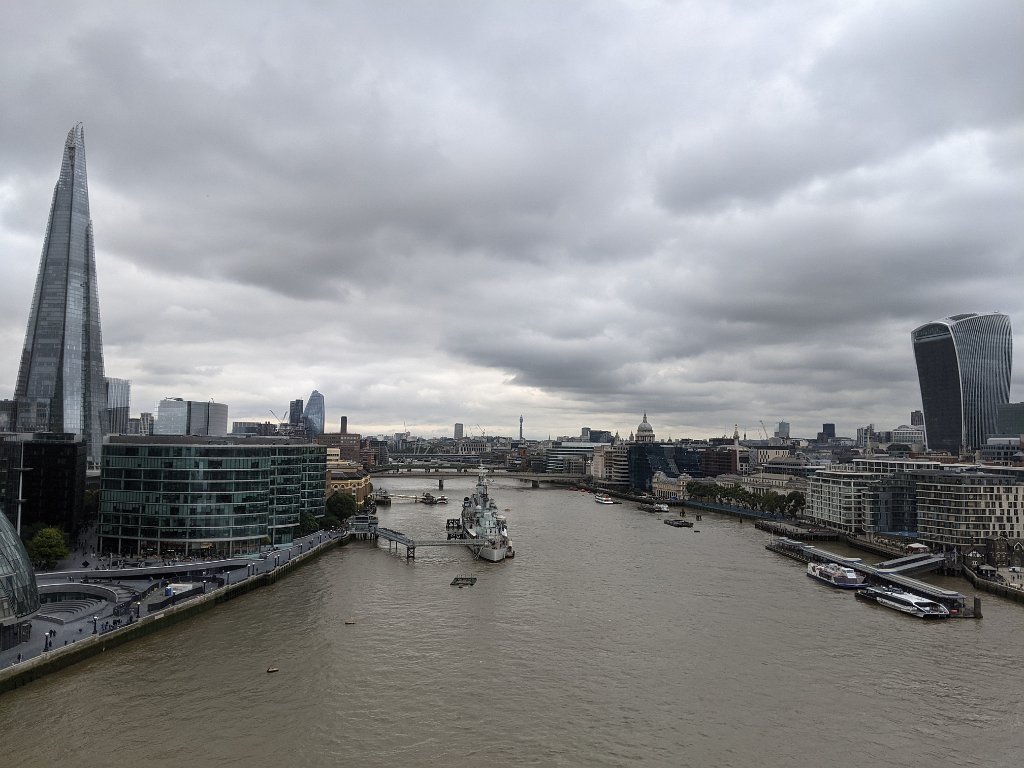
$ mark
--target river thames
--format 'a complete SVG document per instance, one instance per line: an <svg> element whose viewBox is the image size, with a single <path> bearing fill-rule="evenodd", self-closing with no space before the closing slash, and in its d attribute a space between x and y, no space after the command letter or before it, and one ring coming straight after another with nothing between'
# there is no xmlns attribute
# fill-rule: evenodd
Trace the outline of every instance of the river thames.
<svg viewBox="0 0 1024 768"><path fill-rule="evenodd" d="M480 766L844 766L848 765L1017 767L1024 749L1024 607L983 593L984 619L929 623L903 616L807 579L802 565L764 550L768 535L736 519L707 513L694 530L672 528L631 504L597 505L590 494L497 480L491 493L507 514L517 557L499 564L479 562L464 548L420 549L414 562L382 545L358 542L331 551L273 586L255 591L175 626L0 696L0 753L5 764L21 766ZM431 507L400 499L380 512L381 524L420 538L444 538L444 519L456 516L473 480L445 481L451 505ZM397 494L438 493L436 482L388 479L377 484ZM455 575L477 576L476 586L460 589L449 585ZM974 595L966 581L940 580L943 585Z"/></svg>

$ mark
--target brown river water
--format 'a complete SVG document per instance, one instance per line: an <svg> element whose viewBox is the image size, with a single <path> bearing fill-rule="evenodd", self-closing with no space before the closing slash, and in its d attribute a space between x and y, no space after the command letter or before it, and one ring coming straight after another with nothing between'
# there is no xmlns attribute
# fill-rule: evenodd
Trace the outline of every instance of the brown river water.
<svg viewBox="0 0 1024 768"><path fill-rule="evenodd" d="M1019 766L1024 753L1024 606L983 594L984 619L927 623L875 606L806 578L802 565L764 550L768 535L737 519L705 513L695 530L672 528L630 504L599 506L584 492L530 487L502 478L491 491L501 509L506 509L517 557L499 564L476 562L464 548L420 549L415 560L363 541L336 548L286 579L0 697L0 764L23 767L138 766L740 766ZM444 523L474 483L470 478L444 483L451 505L430 507L400 499L380 512L382 524L421 538L444 538ZM379 482L395 494L439 493L434 482L406 479ZM476 586L460 589L449 585L455 575L477 576ZM942 584L973 595L966 581L945 579Z"/></svg>

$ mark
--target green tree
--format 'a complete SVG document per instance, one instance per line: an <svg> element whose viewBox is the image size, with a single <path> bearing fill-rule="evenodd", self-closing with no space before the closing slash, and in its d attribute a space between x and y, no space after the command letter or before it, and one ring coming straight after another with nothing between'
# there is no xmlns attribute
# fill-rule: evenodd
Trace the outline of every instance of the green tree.
<svg viewBox="0 0 1024 768"><path fill-rule="evenodd" d="M34 566L43 569L51 569L55 567L58 561L67 557L70 553L66 542L64 533L59 529L54 527L46 527L37 532L28 543L27 549Z"/></svg>
<svg viewBox="0 0 1024 768"><path fill-rule="evenodd" d="M341 520L347 519L357 513L357 505L354 497L346 493L335 492L327 499L326 506L326 514Z"/></svg>
<svg viewBox="0 0 1024 768"><path fill-rule="evenodd" d="M321 530L329 530L337 528L340 524L340 519L330 513L326 513L323 517L319 518L319 526Z"/></svg>
<svg viewBox="0 0 1024 768"><path fill-rule="evenodd" d="M299 536L305 536L317 532L320 528L319 522L315 516L308 512L302 512L297 532Z"/></svg>

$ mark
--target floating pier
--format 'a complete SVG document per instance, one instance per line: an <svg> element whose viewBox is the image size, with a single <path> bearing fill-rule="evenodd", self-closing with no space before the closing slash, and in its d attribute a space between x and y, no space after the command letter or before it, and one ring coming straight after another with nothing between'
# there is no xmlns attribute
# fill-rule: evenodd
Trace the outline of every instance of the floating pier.
<svg viewBox="0 0 1024 768"><path fill-rule="evenodd" d="M897 587L926 597L947 607L952 617L981 618L980 600L975 597L970 605L967 596L951 590L947 590L903 575L908 570L939 566L944 558L938 555L925 554L907 557L874 566L868 565L859 558L850 558L786 537L777 537L766 544L766 549L802 562L816 562L833 563L850 568L862 574L874 584L883 584Z"/></svg>
<svg viewBox="0 0 1024 768"><path fill-rule="evenodd" d="M474 586L478 578L470 576L457 576L451 581L451 586L456 586L460 588L467 586Z"/></svg>

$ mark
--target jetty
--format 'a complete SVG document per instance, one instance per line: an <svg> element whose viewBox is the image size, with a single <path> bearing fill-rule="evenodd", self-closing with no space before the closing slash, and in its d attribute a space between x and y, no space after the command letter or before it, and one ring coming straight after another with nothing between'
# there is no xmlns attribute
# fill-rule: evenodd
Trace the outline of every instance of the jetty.
<svg viewBox="0 0 1024 768"><path fill-rule="evenodd" d="M804 562L834 563L852 569L866 577L871 583L892 586L927 597L949 609L951 617L981 618L980 598L974 598L972 606L968 604L968 597L960 593L932 585L909 577L907 573L941 568L946 559L944 555L925 553L902 557L873 566L864 563L862 559L846 557L812 545L786 537L777 537L766 543L766 549L789 558Z"/></svg>

